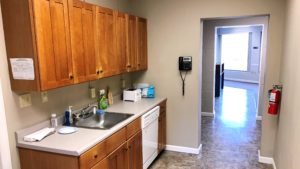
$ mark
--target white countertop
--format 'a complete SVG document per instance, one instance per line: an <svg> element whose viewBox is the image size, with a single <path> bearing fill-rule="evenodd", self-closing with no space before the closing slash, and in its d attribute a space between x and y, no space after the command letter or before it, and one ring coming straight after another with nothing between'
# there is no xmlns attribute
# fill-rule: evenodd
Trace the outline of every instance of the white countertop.
<svg viewBox="0 0 300 169"><path fill-rule="evenodd" d="M39 124L26 129L21 130L16 132L17 146L18 147L50 152L62 154L75 156L79 156L114 133L145 113L166 99L167 98L156 98L152 99L143 99L137 102L128 102L120 101L114 104L107 109L107 111L122 113L129 113L134 115L110 129L106 130L93 129L79 128L77 132L72 134L64 135L56 133L49 136L39 142L25 142L23 139L24 136L42 128L49 126L49 121L45 122Z"/></svg>

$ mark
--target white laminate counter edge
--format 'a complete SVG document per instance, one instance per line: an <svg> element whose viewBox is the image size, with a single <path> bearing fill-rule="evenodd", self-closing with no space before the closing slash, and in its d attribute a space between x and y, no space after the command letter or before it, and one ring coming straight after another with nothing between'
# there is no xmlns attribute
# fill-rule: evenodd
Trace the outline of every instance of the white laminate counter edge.
<svg viewBox="0 0 300 169"><path fill-rule="evenodd" d="M111 129L107 130L103 130L89 129L79 128L79 131L73 135L66 136L56 133L47 137L40 142L26 142L22 140L24 136L40 129L50 126L50 122L46 121L35 125L31 127L17 131L15 134L16 135L17 147L35 150L48 152L61 154L75 156L79 156L102 141L110 136L130 123L165 100L167 98L157 98L153 99L142 99L141 101L133 103L134 102L126 102L120 101L109 107L108 111L111 111L123 113L130 113L135 114L123 122L118 124ZM66 144L65 140L73 140ZM62 118L60 118L61 124L62 122Z"/></svg>

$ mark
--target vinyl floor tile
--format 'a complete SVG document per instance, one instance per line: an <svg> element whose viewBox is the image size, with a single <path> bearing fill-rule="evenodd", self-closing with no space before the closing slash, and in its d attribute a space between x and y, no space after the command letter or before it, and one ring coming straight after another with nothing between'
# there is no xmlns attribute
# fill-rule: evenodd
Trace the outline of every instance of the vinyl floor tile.
<svg viewBox="0 0 300 169"><path fill-rule="evenodd" d="M201 126L202 124L202 152L198 155L165 151L158 157L150 167L150 169L273 169L271 165L262 164L258 162L258 151L260 148L261 126L261 122L256 120L256 112L258 92L258 85L253 84L225 81L225 86L220 97L216 99L215 107L216 115L214 118L210 117L202 117Z"/></svg>

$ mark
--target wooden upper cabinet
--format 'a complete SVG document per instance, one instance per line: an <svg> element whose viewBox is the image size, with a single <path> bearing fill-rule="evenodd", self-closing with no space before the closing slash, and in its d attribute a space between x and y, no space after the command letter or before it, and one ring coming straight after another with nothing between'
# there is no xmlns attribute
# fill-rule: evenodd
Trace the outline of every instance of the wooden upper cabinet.
<svg viewBox="0 0 300 169"><path fill-rule="evenodd" d="M138 18L137 26L138 31L137 42L138 46L137 47L137 69L140 70L146 70L148 66L147 61L148 58L147 55L147 20L143 18Z"/></svg>
<svg viewBox="0 0 300 169"><path fill-rule="evenodd" d="M128 73L136 70L137 68L137 57L136 59L137 53L137 17L135 16L129 15L127 18L128 27L128 31L127 48L127 55L126 59L127 65L126 65Z"/></svg>
<svg viewBox="0 0 300 169"><path fill-rule="evenodd" d="M73 78L72 61L70 43L69 28L68 7L67 0L33 0L34 14L34 20L36 35L37 51L39 64L40 76L41 90L45 90L64 86L73 84Z"/></svg>
<svg viewBox="0 0 300 169"><path fill-rule="evenodd" d="M99 70L101 66L99 60L96 56L96 40L95 36L96 34L96 6L83 2L79 0L69 0L69 8L70 24L71 42L72 56L74 76L75 83L78 83L98 79L100 72Z"/></svg>
<svg viewBox="0 0 300 169"><path fill-rule="evenodd" d="M111 76L117 75L121 73L147 69L147 23L145 19L140 18L110 9L86 3L85 1L75 0L1 0L1 4L8 62L12 90L21 92L36 91L44 91L74 84ZM33 59L34 78L26 79L13 77L12 67L10 59Z"/></svg>
<svg viewBox="0 0 300 169"><path fill-rule="evenodd" d="M117 49L116 53L119 63L119 73L123 73L126 72L126 67L127 43L127 32L128 28L126 23L126 16L127 14L120 12L117 13L116 26L116 35L117 41L116 39L117 45Z"/></svg>
<svg viewBox="0 0 300 169"><path fill-rule="evenodd" d="M115 12L111 9L100 7L98 6L96 10L96 27L97 31L96 38L97 43L96 46L97 51L97 55L100 59L100 62L102 66L103 77L106 77L118 74L119 70L119 64L118 59L116 53L116 21L115 23L116 17L116 12Z"/></svg>

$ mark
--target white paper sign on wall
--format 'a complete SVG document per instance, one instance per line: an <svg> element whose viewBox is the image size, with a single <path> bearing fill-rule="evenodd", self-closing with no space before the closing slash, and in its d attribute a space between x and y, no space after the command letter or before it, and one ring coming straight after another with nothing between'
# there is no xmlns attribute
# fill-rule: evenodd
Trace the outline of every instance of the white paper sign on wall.
<svg viewBox="0 0 300 169"><path fill-rule="evenodd" d="M33 59L31 58L12 58L10 59L12 71L13 77L13 79L18 80L34 80L35 78L34 70Z"/></svg>

